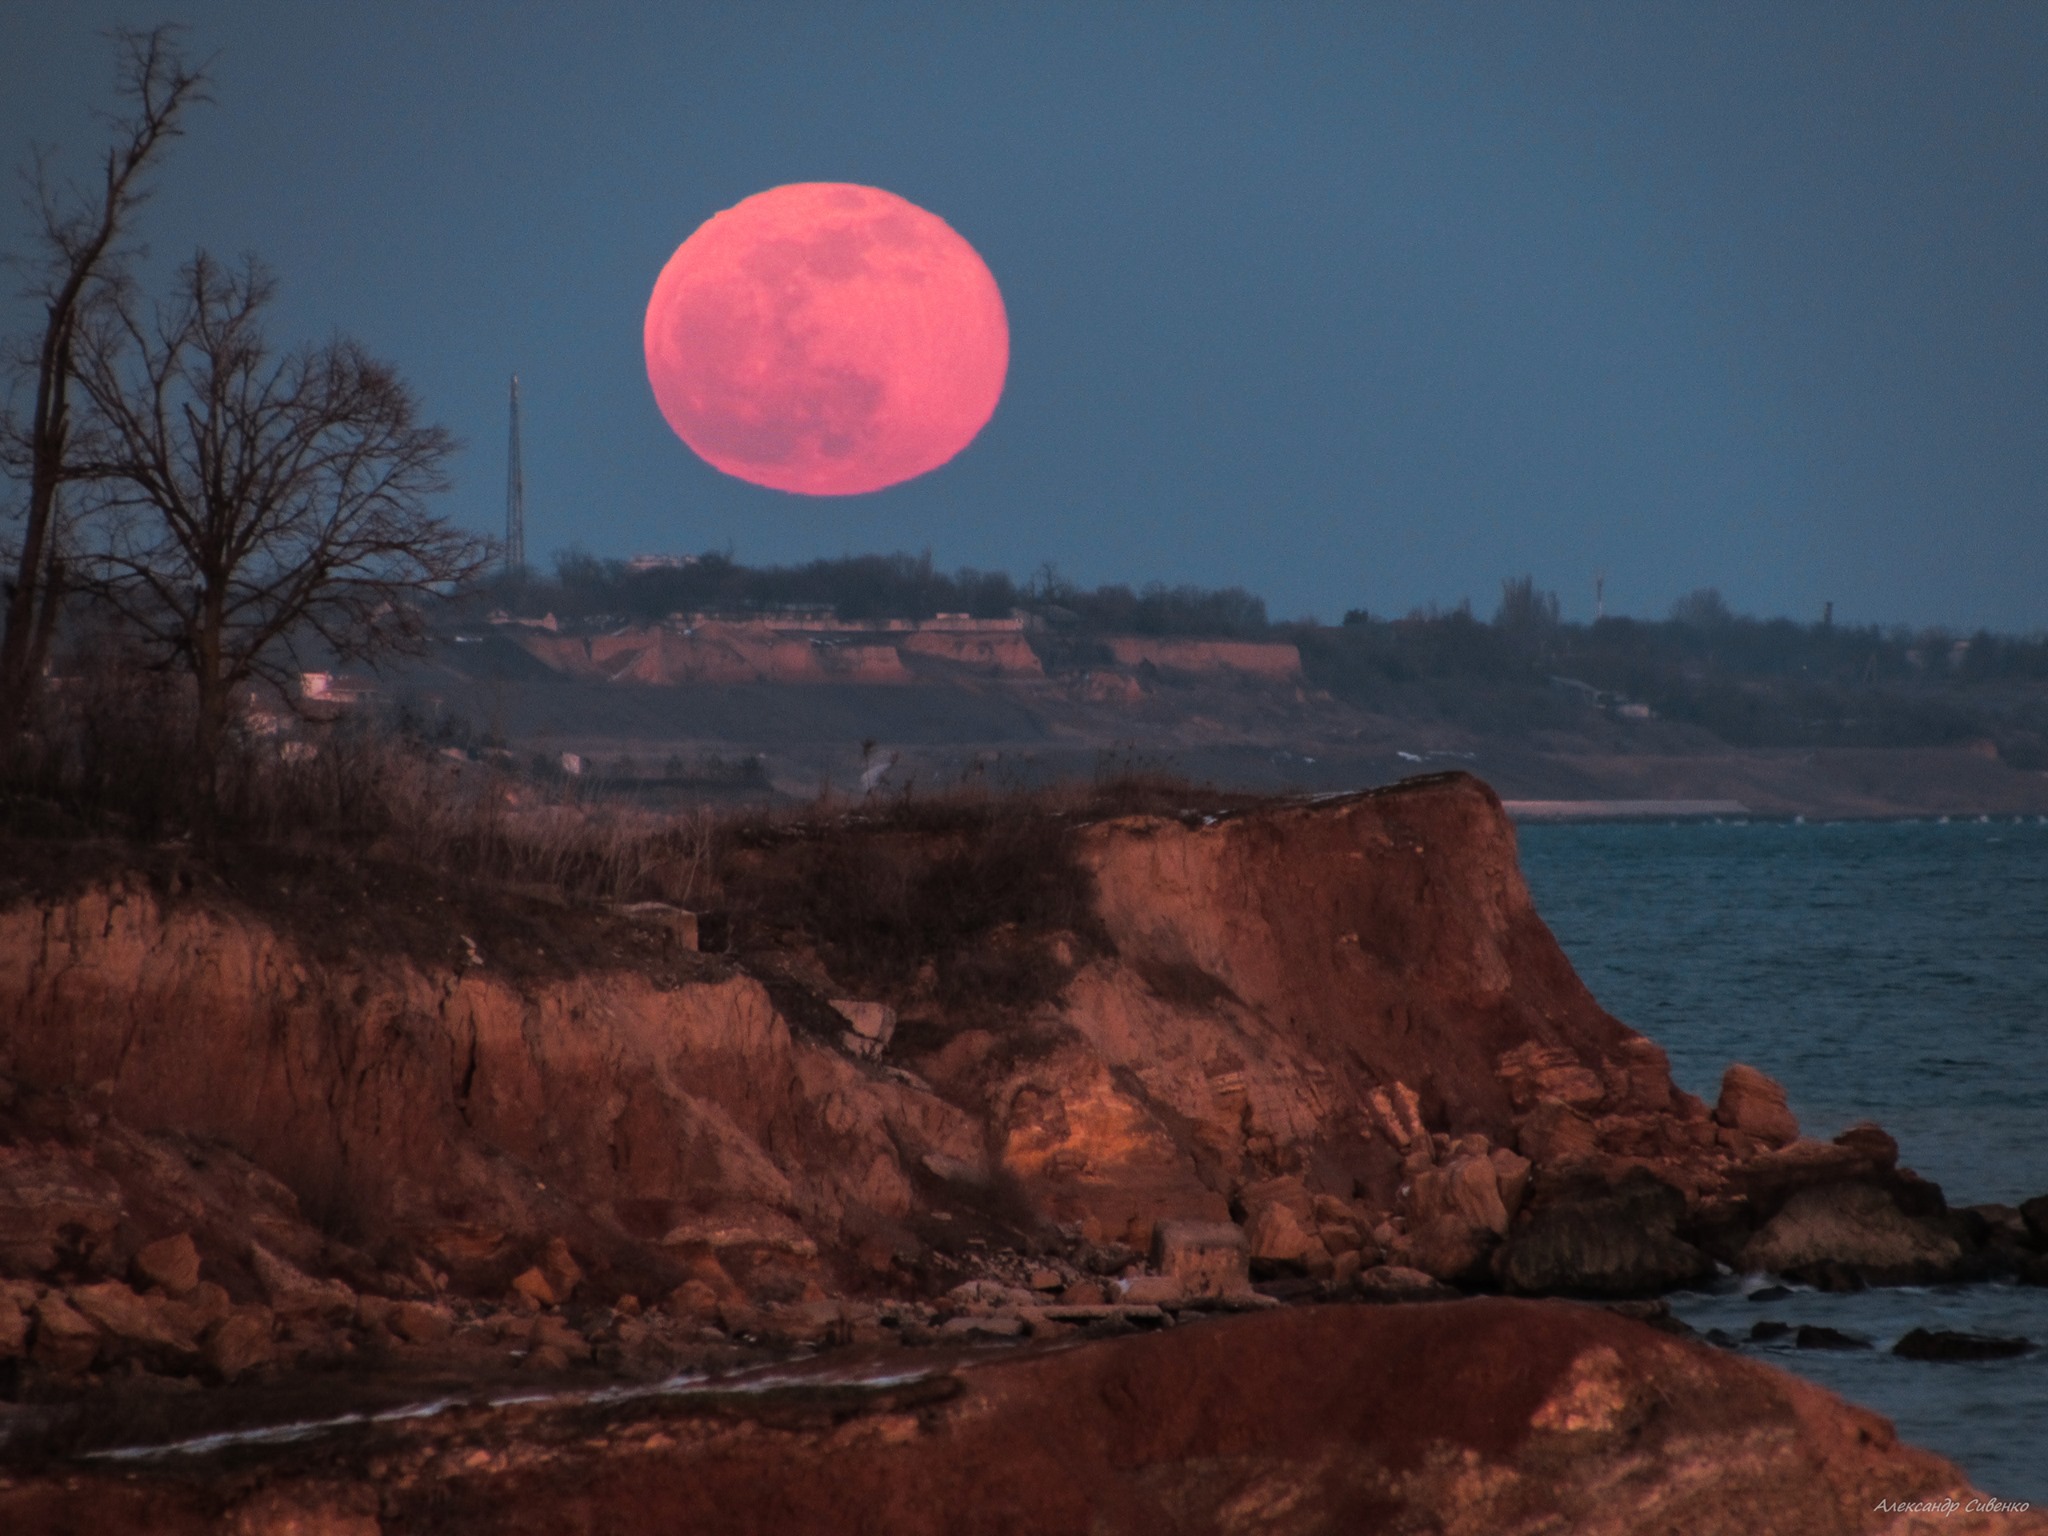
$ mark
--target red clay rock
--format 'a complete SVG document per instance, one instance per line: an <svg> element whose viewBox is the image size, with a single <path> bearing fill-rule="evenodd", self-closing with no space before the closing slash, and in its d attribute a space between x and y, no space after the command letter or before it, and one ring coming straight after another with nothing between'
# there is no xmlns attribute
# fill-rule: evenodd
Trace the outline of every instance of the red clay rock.
<svg viewBox="0 0 2048 1536"><path fill-rule="evenodd" d="M1489 1227L1454 1213L1443 1213L1411 1229L1394 1242L1388 1256L1395 1265L1416 1270L1451 1285L1470 1285L1482 1282L1488 1273L1488 1262L1497 1245L1497 1234Z"/></svg>
<svg viewBox="0 0 2048 1536"><path fill-rule="evenodd" d="M1967 1511L1973 1491L1954 1466L1899 1444L1886 1421L1787 1375L1586 1307L1481 1299L1419 1307L1294 1309L1030 1355L1015 1354L871 1392L865 1406L786 1393L773 1409L620 1406L600 1428L586 1412L466 1423L451 1438L432 1420L407 1428L409 1476L377 1479L313 1450L284 1449L232 1499L263 1498L269 1529L324 1529L336 1510L375 1516L379 1529L515 1536L583 1528L630 1536L683 1529L733 1536L874 1530L909 1536L1084 1530L1106 1533L1288 1531L1570 1531L1588 1536L1683 1530L1691 1536L1906 1536L1896 1504L1954 1499L1955 1515L1923 1527L1978 1536L2034 1536L2048 1527L2041 1515ZM220 1498L184 1473L147 1467L23 1478L0 1492L0 1527L175 1535L218 1529Z"/></svg>
<svg viewBox="0 0 2048 1536"><path fill-rule="evenodd" d="M250 1263L271 1309L281 1317L318 1317L333 1321L350 1318L356 1310L356 1295L350 1287L338 1280L314 1278L259 1243L252 1245Z"/></svg>
<svg viewBox="0 0 2048 1536"><path fill-rule="evenodd" d="M1163 1275L1172 1277L1188 1297L1203 1298L1239 1297L1250 1291L1247 1241L1242 1229L1231 1223L1162 1222L1156 1229L1151 1263Z"/></svg>
<svg viewBox="0 0 2048 1536"><path fill-rule="evenodd" d="M1220 1218L1243 1176L1306 1163L1342 1195L1360 1179L1390 1197L1396 1149L1373 1110L1380 1097L1412 1137L1426 1114L1452 1130L1511 1135L1511 1105L1492 1067L1501 1054L1533 1040L1599 1073L1633 1038L1592 1004L1532 912L1513 865L1513 833L1483 786L1457 780L1317 807L1278 808L1195 828L1147 819L1106 823L1081 835L1106 931L1129 962L1086 965L1057 1010L1067 1043L1022 1059L963 1051L930 1066L937 1094L874 1073L792 1031L757 983L741 975L662 991L624 974L516 988L484 966L439 976L387 958L319 969L247 916L202 901L168 905L130 886L89 893L63 908L0 913L0 1068L48 1086L110 1082L113 1110L141 1126L216 1136L285 1178L303 1200L383 1241L417 1244L439 1266L503 1288L536 1242L559 1234L634 1287L666 1292L679 1277L651 1244L714 1202L782 1220L830 1247L846 1227L908 1216L923 1163L982 1166L991 1125L1002 1165L1049 1221L1075 1221L1144 1249L1158 1220ZM1155 985L1147 976L1211 977L1204 990Z"/></svg>
<svg viewBox="0 0 2048 1536"><path fill-rule="evenodd" d="M1531 1160L1505 1148L1494 1148L1488 1156L1493 1166L1497 1191L1510 1221L1520 1212L1530 1181L1532 1166Z"/></svg>
<svg viewBox="0 0 2048 1536"><path fill-rule="evenodd" d="M1285 803L1207 818L1127 817L1078 828L1074 854L1094 888L1093 938L1045 939L1047 960L1071 971L1061 993L1008 1017L992 1005L961 1029L923 994L882 1000L904 1019L879 1063L849 1059L817 958L691 959L680 980L617 970L543 976L376 951L320 961L220 895L164 896L118 881L49 906L0 910L0 1071L46 1094L104 1094L73 1144L0 1137L0 1269L49 1273L63 1235L48 1213L73 1210L97 1277L130 1272L121 1233L189 1230L208 1272L243 1302L260 1295L291 1311L309 1291L259 1275L258 1247L306 1277L437 1273L463 1293L498 1297L531 1266L551 1296L670 1295L693 1253L720 1253L742 1277L899 1276L956 1210L1044 1238L1056 1227L1144 1253L1161 1222L1220 1220L1274 1178L1294 1179L1312 1207L1262 1245L1318 1273L1334 1264L1314 1195L1392 1211L1400 1185L1485 1143L1504 1214L1514 1147L1543 1173L1574 1166L1606 1179L1647 1164L1694 1202L1750 1202L1767 1214L1792 1183L1842 1175L1817 1165L1755 1173L1763 1091L1729 1099L1731 1146L1715 1146L1704 1107L1672 1089L1661 1052L1598 1008L1535 913L1515 865L1514 832L1490 790L1458 774L1323 803ZM572 1287L534 1257L559 1238L584 1276ZM380 1256L337 1252L304 1213Z"/></svg>
<svg viewBox="0 0 2048 1536"><path fill-rule="evenodd" d="M571 1299L583 1280L585 1274L574 1258L566 1241L557 1235L548 1242L539 1261L539 1265L559 1303Z"/></svg>
<svg viewBox="0 0 2048 1536"><path fill-rule="evenodd" d="M198 1342L185 1328L175 1304L166 1299L141 1297L119 1281L70 1288L65 1297L74 1310L97 1325L106 1337L101 1352L112 1357L137 1357L158 1365L191 1363L198 1354Z"/></svg>
<svg viewBox="0 0 2048 1536"><path fill-rule="evenodd" d="M248 1372L271 1363L278 1357L273 1313L265 1306L240 1307L214 1328L204 1341L203 1356L205 1364L220 1379L231 1383Z"/></svg>
<svg viewBox="0 0 2048 1536"><path fill-rule="evenodd" d="M1791 1143L1799 1137L1798 1123L1788 1107L1785 1091L1778 1083L1753 1067L1735 1062L1724 1073L1714 1117L1718 1124L1753 1137L1765 1146L1776 1147Z"/></svg>
<svg viewBox="0 0 2048 1536"><path fill-rule="evenodd" d="M424 1345L439 1343L448 1337L453 1327L453 1319L446 1308L422 1301L403 1301L392 1310L388 1325L392 1333L410 1343Z"/></svg>
<svg viewBox="0 0 2048 1536"><path fill-rule="evenodd" d="M182 1298L192 1291L200 1280L201 1258L190 1234L182 1232L146 1245L137 1251L133 1263L137 1277L143 1284L158 1286L173 1297Z"/></svg>
<svg viewBox="0 0 2048 1536"><path fill-rule="evenodd" d="M1874 1171L1888 1173L1897 1167L1899 1149L1896 1140L1879 1126L1866 1121L1851 1126L1833 1138L1834 1144L1853 1152L1868 1162Z"/></svg>
<svg viewBox="0 0 2048 1536"><path fill-rule="evenodd" d="M1501 1195L1498 1178L1493 1162L1486 1156L1464 1156L1415 1176L1408 1199L1410 1222L1419 1226L1443 1216L1454 1216L1464 1223L1502 1236L1508 1230L1509 1214Z"/></svg>
<svg viewBox="0 0 2048 1536"><path fill-rule="evenodd" d="M101 1349L102 1331L89 1319L72 1307L63 1294L53 1290L42 1296L36 1303L33 1314L34 1330L30 1355L38 1364L56 1374L74 1374L89 1368Z"/></svg>
<svg viewBox="0 0 2048 1536"><path fill-rule="evenodd" d="M0 1361L16 1358L25 1353L28 1346L31 1318L35 1298L32 1290L20 1294L0 1283Z"/></svg>
<svg viewBox="0 0 2048 1536"><path fill-rule="evenodd" d="M1274 1203L1262 1207L1249 1220L1246 1231L1249 1257L1252 1262L1269 1270L1278 1267L1306 1265L1311 1249L1319 1243L1312 1227L1305 1226L1296 1211L1286 1204Z"/></svg>

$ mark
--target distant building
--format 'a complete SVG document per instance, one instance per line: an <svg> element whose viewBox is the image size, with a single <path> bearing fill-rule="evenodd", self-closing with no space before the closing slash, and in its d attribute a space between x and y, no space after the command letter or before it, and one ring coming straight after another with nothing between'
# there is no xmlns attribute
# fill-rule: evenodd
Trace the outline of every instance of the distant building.
<svg viewBox="0 0 2048 1536"><path fill-rule="evenodd" d="M551 632L559 632L559 623L555 615L551 612L538 619L518 617L510 615L501 610L487 615L487 622L493 625L510 625L541 629Z"/></svg>
<svg viewBox="0 0 2048 1536"><path fill-rule="evenodd" d="M374 696L377 690L374 685L364 679L323 671L305 671L300 673L300 694L303 699L333 705L352 705L362 703Z"/></svg>
<svg viewBox="0 0 2048 1536"><path fill-rule="evenodd" d="M646 553L633 556L627 563L627 568L635 573L661 570L684 569L699 563L700 556Z"/></svg>

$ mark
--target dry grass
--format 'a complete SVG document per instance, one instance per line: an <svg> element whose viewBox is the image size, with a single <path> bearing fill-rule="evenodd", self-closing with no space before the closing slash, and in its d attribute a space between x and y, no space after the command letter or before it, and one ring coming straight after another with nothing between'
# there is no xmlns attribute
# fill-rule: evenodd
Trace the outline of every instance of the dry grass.
<svg viewBox="0 0 2048 1536"><path fill-rule="evenodd" d="M458 761L373 723L350 720L292 732L234 735L220 766L218 799L209 819L196 815L193 787L201 781L182 697L143 674L88 674L51 700L35 730L0 756L0 832L48 841L102 836L147 845L190 840L210 818L201 855L261 846L307 853L329 851L428 868L474 882L545 888L570 899L603 902L658 900L686 905L701 894L716 830L710 812L663 816L618 803L580 801L566 788L533 783L489 762Z"/></svg>
<svg viewBox="0 0 2048 1536"><path fill-rule="evenodd" d="M446 753L391 731L343 721L310 731L238 736L221 770L218 806L207 835L194 837L188 785L196 779L178 697L130 673L81 683L58 696L36 732L0 764L0 834L71 883L86 877L80 845L95 842L109 858L150 854L215 877L245 903L333 944L394 946L434 955L500 919L497 950L573 963L561 935L548 939L528 908L607 910L638 901L662 901L704 912L706 936L764 974L773 956L810 956L842 990L954 1013L1026 1007L1057 992L1073 962L1106 945L1092 916L1093 890L1074 852L1077 827L1105 816L1142 813L1193 816L1246 803L1151 773L1115 771L1092 783L1013 795L976 787L846 804L662 814L519 776L503 763ZM574 963L608 963L602 943Z"/></svg>

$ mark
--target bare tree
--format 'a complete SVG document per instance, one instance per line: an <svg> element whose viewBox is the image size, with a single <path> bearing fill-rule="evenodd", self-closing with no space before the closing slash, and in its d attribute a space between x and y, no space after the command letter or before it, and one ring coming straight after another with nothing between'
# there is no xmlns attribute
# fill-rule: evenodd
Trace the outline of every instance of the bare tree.
<svg viewBox="0 0 2048 1536"><path fill-rule="evenodd" d="M290 688L310 640L341 662L412 648L424 637L420 599L483 571L492 547L429 513L426 499L446 487L444 468L455 443L441 426L421 423L415 399L393 370L345 339L273 354L260 323L274 283L255 261L230 271L203 253L182 269L169 302L147 307L131 293L117 294L93 314L76 339L76 366L95 455L77 468L89 498L79 509L76 584L88 597L117 613L159 664L185 668L194 688L196 747L205 781L196 787L198 813L209 817L234 694L255 679Z"/></svg>
<svg viewBox="0 0 2048 1536"><path fill-rule="evenodd" d="M11 359L15 387L33 396L26 423L8 419L0 439L9 474L28 483L21 538L6 585L6 614L0 630L0 746L14 737L33 700L64 594L65 542L60 496L73 471L70 397L76 336L83 317L117 288L126 274L124 241L132 215L148 195L143 176L166 142L180 135L184 111L206 97L204 71L187 66L177 46L178 28L163 25L145 32L123 30L113 33L119 59L119 95L129 103L129 115L114 119L98 185L89 193L57 184L41 154L31 164L29 203L36 222L29 294L44 310L44 328Z"/></svg>

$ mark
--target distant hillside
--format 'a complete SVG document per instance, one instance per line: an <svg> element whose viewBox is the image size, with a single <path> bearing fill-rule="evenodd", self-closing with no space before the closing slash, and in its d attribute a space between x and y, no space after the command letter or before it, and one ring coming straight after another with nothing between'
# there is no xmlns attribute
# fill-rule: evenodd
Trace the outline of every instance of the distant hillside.
<svg viewBox="0 0 2048 1536"><path fill-rule="evenodd" d="M473 622L493 610L528 619L553 615L562 634L585 635L656 626L678 614L795 622L807 616L841 622L1026 619L1031 652L1053 678L1126 671L1134 654L1118 636L1278 642L1296 647L1304 681L1336 700L1383 718L1440 726L1488 740L1536 743L1547 734L1583 735L1600 720L1626 728L1660 720L1736 749L1973 747L2021 770L2048 769L2048 638L1756 619L1733 613L1712 589L1690 594L1665 621L1615 617L1584 625L1561 620L1556 599L1526 578L1503 581L1501 602L1489 621L1464 608L1390 616L1355 608L1337 625L1271 622L1261 599L1238 588L1074 586L1049 567L1023 585L1004 573L935 570L928 556L859 556L789 567L749 567L716 553L670 562L623 562L565 555L552 575L502 579L465 600L459 616Z"/></svg>

